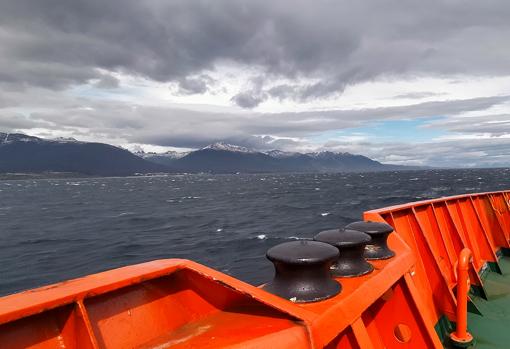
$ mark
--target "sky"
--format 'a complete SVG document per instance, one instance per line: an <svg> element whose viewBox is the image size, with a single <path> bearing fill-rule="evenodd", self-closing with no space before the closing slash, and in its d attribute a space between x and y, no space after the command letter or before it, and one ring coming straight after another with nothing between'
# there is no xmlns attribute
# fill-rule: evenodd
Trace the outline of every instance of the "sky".
<svg viewBox="0 0 510 349"><path fill-rule="evenodd" d="M219 140L264 151L272 149L306 152L325 150L361 154L385 163L412 165L475 167L510 166L510 1L426 1L258 0L143 0L15 0L0 1L0 132L19 132L42 137L73 137L80 140L105 142L134 150L156 151L197 149Z"/></svg>

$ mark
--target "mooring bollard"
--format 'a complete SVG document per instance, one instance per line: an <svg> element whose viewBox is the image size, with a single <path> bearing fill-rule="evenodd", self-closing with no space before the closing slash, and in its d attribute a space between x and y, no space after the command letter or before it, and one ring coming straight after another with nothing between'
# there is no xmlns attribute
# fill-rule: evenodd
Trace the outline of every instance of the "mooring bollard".
<svg viewBox="0 0 510 349"><path fill-rule="evenodd" d="M340 284L331 277L330 268L333 263L338 259L339 253L337 248L328 244L321 242L304 240L306 241L295 241L280 244L269 249L267 253L267 258L274 264L275 270L275 275L273 280L262 287L264 290L297 303L314 302L326 299L334 296L340 292L341 288Z"/></svg>
<svg viewBox="0 0 510 349"><path fill-rule="evenodd" d="M347 225L344 229L350 229L360 231L370 235L372 240L365 248L364 257L369 260L376 260L387 259L392 257L396 254L388 247L387 242L388 237L393 231L393 227L386 223L367 221L359 221Z"/></svg>
<svg viewBox="0 0 510 349"><path fill-rule="evenodd" d="M314 240L328 243L338 248L340 254L338 259L331 269L333 276L340 277L354 277L363 275L373 271L373 266L365 260L364 255L365 246L371 241L371 237L367 234L356 230L347 230L336 229L319 232L314 238Z"/></svg>

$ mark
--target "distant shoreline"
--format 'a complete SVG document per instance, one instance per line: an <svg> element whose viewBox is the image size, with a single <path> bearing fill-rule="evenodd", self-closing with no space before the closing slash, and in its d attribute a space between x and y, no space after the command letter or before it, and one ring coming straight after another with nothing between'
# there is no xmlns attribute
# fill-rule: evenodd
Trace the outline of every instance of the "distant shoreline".
<svg viewBox="0 0 510 349"><path fill-rule="evenodd" d="M394 170L390 169L386 170L370 171L356 171L334 172L227 172L192 172L170 173L138 173L123 175L95 175L70 172L54 172L32 173L0 173L0 181L5 180L13 180L62 179L113 178L117 177L121 178L134 177L152 177L178 175L263 175L274 175L297 174L324 174L347 173L366 173L389 172L435 171L462 170L506 169L507 167L490 168L479 167L475 168L434 168L412 169L402 169Z"/></svg>
<svg viewBox="0 0 510 349"><path fill-rule="evenodd" d="M0 180L19 180L42 179L79 179L81 178L85 179L92 178L123 178L133 177L162 176L171 175L175 173L157 173L137 174L115 175L96 175L80 173L70 172L44 172L42 173L0 173Z"/></svg>
<svg viewBox="0 0 510 349"><path fill-rule="evenodd" d="M99 177L95 176L78 173L66 172L45 172L43 173L0 173L0 180L18 180L41 179L58 179L63 178L61 179L70 178L84 178Z"/></svg>

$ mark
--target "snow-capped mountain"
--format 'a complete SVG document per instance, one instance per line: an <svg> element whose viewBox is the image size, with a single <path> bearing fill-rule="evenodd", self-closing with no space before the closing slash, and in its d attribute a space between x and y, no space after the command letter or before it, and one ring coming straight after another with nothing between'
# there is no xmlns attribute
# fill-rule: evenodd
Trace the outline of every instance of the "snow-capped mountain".
<svg viewBox="0 0 510 349"><path fill-rule="evenodd" d="M135 155L144 159L148 161L166 166L171 166L175 160L177 160L189 154L189 152L183 152L169 151L162 153L160 153L139 151L134 153Z"/></svg>
<svg viewBox="0 0 510 349"><path fill-rule="evenodd" d="M298 156L303 154L296 152L289 152L278 150L271 150L264 153L274 158L280 159L293 157Z"/></svg>
<svg viewBox="0 0 510 349"><path fill-rule="evenodd" d="M76 140L77 139L71 138L59 137L51 139L45 139L33 136L29 136L24 134L16 133L0 133L0 144L8 144L16 142L32 142L36 143L47 142L70 143L83 143Z"/></svg>
<svg viewBox="0 0 510 349"><path fill-rule="evenodd" d="M257 151L242 146L234 145L223 142L216 142L205 147L201 150L210 149L220 151L236 152L243 153L257 153Z"/></svg>
<svg viewBox="0 0 510 349"><path fill-rule="evenodd" d="M56 137L58 138L50 139L48 140L50 141L62 143L84 143L79 141L74 138L70 137Z"/></svg>
<svg viewBox="0 0 510 349"><path fill-rule="evenodd" d="M41 139L37 137L30 136L22 134L14 133L0 133L0 144L10 144L16 142L37 142L41 141Z"/></svg>
<svg viewBox="0 0 510 349"><path fill-rule="evenodd" d="M147 159L157 157L173 159L179 159L189 154L189 152L185 152L169 151L162 153L151 152L137 151L138 152L134 152L134 154L142 158Z"/></svg>
<svg viewBox="0 0 510 349"><path fill-rule="evenodd" d="M307 156L318 159L323 159L334 158L338 156L348 156L353 154L348 153L344 153L328 151L318 151L320 152L316 152L306 153Z"/></svg>
<svg viewBox="0 0 510 349"><path fill-rule="evenodd" d="M223 142L217 142L190 153L178 159L165 160L161 157L144 157L148 160L167 165L178 171L189 172L217 172L221 173L244 172L317 172L372 171L405 169L401 166L385 165L360 155L355 155L348 153L336 153L327 151L305 154L297 152L287 152L279 150L274 150L263 152L237 145L230 144Z"/></svg>

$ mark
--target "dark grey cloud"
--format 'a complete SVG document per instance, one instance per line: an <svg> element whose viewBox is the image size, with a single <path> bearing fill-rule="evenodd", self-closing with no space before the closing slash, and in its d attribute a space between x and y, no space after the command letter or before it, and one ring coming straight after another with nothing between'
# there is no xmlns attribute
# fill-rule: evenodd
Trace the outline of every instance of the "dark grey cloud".
<svg viewBox="0 0 510 349"><path fill-rule="evenodd" d="M94 85L95 87L105 89L111 89L116 88L120 86L120 80L113 76L108 74L103 74L100 78Z"/></svg>
<svg viewBox="0 0 510 349"><path fill-rule="evenodd" d="M255 107L267 99L267 94L262 93L258 91L252 91L247 91L240 93L236 95L231 99L234 103L243 108L250 109Z"/></svg>
<svg viewBox="0 0 510 349"><path fill-rule="evenodd" d="M8 131L18 129L29 129L49 127L53 126L53 124L42 120L38 120L37 118L32 116L28 116L18 113L13 113L9 112L2 115L4 116L0 116L0 130L4 130Z"/></svg>
<svg viewBox="0 0 510 349"><path fill-rule="evenodd" d="M508 160L510 121L504 108L491 108L507 103L510 97L502 96L428 102L393 107L299 112L265 113L233 110L219 113L215 108L187 109L161 105L135 99L138 86L122 95L123 87L117 77L129 76L167 83L174 94L189 95L222 90L223 67L232 67L252 78L229 96L233 104L248 110L268 100L310 101L340 93L351 85L369 81L431 77L459 79L510 75L510 52L507 48L510 35L510 3L491 0L480 2L438 1L320 1L180 0L74 0L0 1L0 130L47 130L48 134L64 132L96 139L194 148L222 140L264 150L275 148L290 150L309 146L309 141L329 131L369 125L376 121L438 117L427 127L437 127L452 134L469 135L469 140L440 140L425 146L399 143L349 142L328 142L324 147L366 154L387 162L426 162L430 164L469 163L491 164ZM396 99L445 98L439 90L397 94ZM69 89L88 83L92 88ZM117 90L97 92L94 88Z"/></svg>
<svg viewBox="0 0 510 349"><path fill-rule="evenodd" d="M270 93L263 91L265 79L264 76L258 76L249 80L249 87L245 87L238 93L231 98L231 101L240 107L246 109L251 109L255 107L269 98Z"/></svg>
<svg viewBox="0 0 510 349"><path fill-rule="evenodd" d="M183 95L196 94L202 94L208 91L215 82L211 77L205 74L201 74L203 75L192 77L186 77L182 78L177 81L178 85L178 93Z"/></svg>
<svg viewBox="0 0 510 349"><path fill-rule="evenodd" d="M341 92L346 86L384 76L457 75L497 75L510 73L510 52L505 50L510 32L510 3L495 1L472 2L444 1L371 1L361 2L341 1L278 1L220 0L216 1L158 0L111 0L107 2L96 0L18 0L0 2L0 83L11 86L40 86L57 89L102 78L98 69L146 77L155 81L177 82L185 93L201 93L206 90L205 81L193 79L221 63L229 62L256 67L261 70L262 86L258 95L242 90L233 100L246 107L255 106L266 93L277 98L310 99ZM280 76L293 82L276 87L267 83Z"/></svg>

